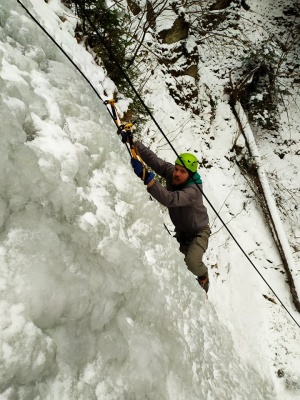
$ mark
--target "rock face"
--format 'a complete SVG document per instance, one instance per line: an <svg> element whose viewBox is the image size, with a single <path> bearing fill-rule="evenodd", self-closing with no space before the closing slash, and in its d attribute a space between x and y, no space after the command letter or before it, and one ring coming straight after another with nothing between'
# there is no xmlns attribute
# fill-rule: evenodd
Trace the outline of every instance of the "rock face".
<svg viewBox="0 0 300 400"><path fill-rule="evenodd" d="M142 11L140 7L137 3L132 0L127 0L127 3L130 10L135 17L137 15Z"/></svg>
<svg viewBox="0 0 300 400"><path fill-rule="evenodd" d="M226 8L234 1L232 0L216 0L214 4L209 8L212 10L221 10Z"/></svg>
<svg viewBox="0 0 300 400"><path fill-rule="evenodd" d="M189 31L189 23L185 21L184 17L183 16L179 16L174 22L173 26L169 29L163 30L159 33L159 37L162 41L163 43L168 44L172 44L177 42L181 40L187 39Z"/></svg>
<svg viewBox="0 0 300 400"><path fill-rule="evenodd" d="M167 84L170 93L176 102L184 108L191 107L197 115L199 113L198 98L198 70L199 56L197 44L189 37L190 25L186 19L184 14L178 14L178 11L173 9L173 16L171 10L169 10L172 16L174 23L169 29L158 30L158 20L162 18L162 9L160 9L150 0L146 0L143 11L138 0L127 0L128 6L133 15L144 14L146 21L144 28L144 33L150 28L158 41L156 53L159 63L164 66L163 70L166 76L170 77Z"/></svg>
<svg viewBox="0 0 300 400"><path fill-rule="evenodd" d="M170 93L178 105L179 104L184 108L187 106L192 107L195 113L198 113L198 91L197 87L198 77L198 67L199 57L197 45L191 45L191 41L187 41L189 34L189 24L182 15L176 18L171 28L160 31L158 36L161 41L161 51L160 62L166 66L167 73L175 78L173 82L169 80L168 85ZM184 96L178 95L184 93Z"/></svg>

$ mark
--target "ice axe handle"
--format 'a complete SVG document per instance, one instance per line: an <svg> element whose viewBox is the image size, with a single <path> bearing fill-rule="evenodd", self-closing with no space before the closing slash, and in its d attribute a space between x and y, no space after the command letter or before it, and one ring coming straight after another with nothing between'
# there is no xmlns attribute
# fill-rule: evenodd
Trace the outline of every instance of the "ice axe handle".
<svg viewBox="0 0 300 400"><path fill-rule="evenodd" d="M146 174L146 168L145 164L142 159L138 153L137 149L136 148L133 144L132 139L131 140L132 144L131 145L131 149L130 147L132 157L136 159L140 162L141 162L143 168L142 175L141 179L144 181Z"/></svg>

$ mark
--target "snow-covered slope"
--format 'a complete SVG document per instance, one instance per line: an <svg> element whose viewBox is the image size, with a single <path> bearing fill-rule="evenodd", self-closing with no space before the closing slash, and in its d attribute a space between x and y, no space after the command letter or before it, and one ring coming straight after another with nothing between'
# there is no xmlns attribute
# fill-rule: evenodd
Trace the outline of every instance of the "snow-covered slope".
<svg viewBox="0 0 300 400"><path fill-rule="evenodd" d="M208 31L198 36L198 52L200 60L198 64L198 107L201 111L200 116L194 115L191 103L184 112L170 100L167 87L174 89L178 83L177 75L180 75L181 92L177 91L177 101L186 106L185 97L189 95L190 78L185 71L186 66L178 61L170 68L167 64L151 66L155 73L147 82L147 100L154 108L158 118L178 152L189 151L197 152L205 167L200 172L204 181L205 193L232 233L255 265L257 272L242 254L210 207L209 211L213 233L206 257L212 279L210 300L216 308L219 317L232 333L237 350L242 357L258 369L268 373L273 381L279 399L299 398L300 366L299 328L300 318L294 307L286 280L286 275L266 218L262 211L255 179L244 168L243 175L236 162L237 154L231 150L235 142L241 150L245 148L245 142L240 133L240 129L229 105L230 70L235 80L242 64L250 55L250 50L269 61L271 49L279 59L277 79L281 84L278 90L280 94L278 128L263 129L253 124L256 144L261 156L261 163L267 175L286 235L295 264L291 261L292 273L298 294L300 289L299 272L299 151L300 147L299 124L299 85L293 85L293 77L297 70L297 57L294 58L294 74L284 70L284 59L290 60L290 56L280 51L280 44L286 44L293 50L292 38L299 25L299 12L297 17L288 1L262 2L252 0L248 11L233 2L231 7L236 7L236 13L224 29ZM194 35L187 38L182 45L189 47L195 38L194 20L200 20L205 13L197 2L190 2L180 10L193 26ZM153 128L150 145L170 161L174 160L173 154ZM162 44L148 38L152 51L157 45L158 53L163 48L163 59L170 59L179 46ZM292 320L259 275L265 279L282 301L297 323ZM169 15L166 27L163 18L157 20L156 32L169 27ZM283 9L289 17L290 32L282 26ZM269 104L265 101L264 116L268 115ZM233 10L229 7L219 13L229 13ZM248 155L250 168L253 161ZM173 22L177 16L172 12ZM149 140L146 134L144 140Z"/></svg>
<svg viewBox="0 0 300 400"><path fill-rule="evenodd" d="M298 374L296 359L282 354L282 346L278 351L279 362L291 362L287 369L292 388L275 388L270 365L275 353L269 353L271 331L273 347L278 346L284 331L287 352L299 351L296 346L299 335L293 324L278 307L266 301L260 294L266 289L246 264L234 246L216 223L208 256L212 272L212 284L208 300L186 268L174 240L163 228L164 217L159 206L149 199L142 184L133 175L126 150L115 133L115 128L104 106L70 63L15 1L3 0L0 6L0 84L1 88L0 185L0 381L1 399L158 399L246 399L287 399L293 389L296 395ZM74 19L57 1L43 2L34 0L25 2L27 6L88 76L103 98L113 95L114 85L73 37ZM215 129L216 150L200 150L219 166L204 173L206 192L220 210L234 182L240 187L239 177L228 164L222 153L226 143L220 137L224 128L234 130L233 123L225 123L222 117L228 111L220 103ZM255 204L251 203L245 212L245 218L235 226L234 233L241 237L247 232L247 238L243 243L249 252L256 251L255 240L257 233L266 240L262 253L272 242L262 221L247 227L250 211L257 215ZM157 117L176 114L176 122L189 119L167 96L158 74L153 81L152 101L169 105ZM191 126L197 127L196 121L190 121L185 126L184 136L177 138L176 146L184 147L195 138ZM221 214L226 218L241 208L243 201L236 193ZM173 157L164 145L162 152L169 160ZM69 16L64 23L56 13ZM222 269L223 283L216 274ZM282 282L278 281L278 288L283 294ZM296 368L293 382L291 368ZM271 280L277 272L269 272ZM160 84L160 93L154 90ZM277 256L272 252L274 263Z"/></svg>

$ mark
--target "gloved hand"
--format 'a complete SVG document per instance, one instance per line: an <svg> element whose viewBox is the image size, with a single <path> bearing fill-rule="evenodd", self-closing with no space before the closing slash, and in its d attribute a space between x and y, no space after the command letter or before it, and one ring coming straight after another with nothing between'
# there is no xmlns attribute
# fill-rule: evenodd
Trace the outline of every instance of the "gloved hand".
<svg viewBox="0 0 300 400"><path fill-rule="evenodd" d="M133 135L131 131L122 130L121 132L122 142L125 143L131 143L129 142L133 139Z"/></svg>
<svg viewBox="0 0 300 400"><path fill-rule="evenodd" d="M134 170L134 173L141 179L143 179L143 167L142 163L138 160L132 157L131 159L131 163ZM153 179L155 175L153 172L148 172L150 171L146 170L144 181L145 186L146 185Z"/></svg>

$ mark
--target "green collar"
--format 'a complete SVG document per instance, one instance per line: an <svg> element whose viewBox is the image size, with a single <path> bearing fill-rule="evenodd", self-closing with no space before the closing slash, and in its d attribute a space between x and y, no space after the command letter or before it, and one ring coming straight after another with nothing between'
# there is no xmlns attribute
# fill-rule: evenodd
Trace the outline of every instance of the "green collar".
<svg viewBox="0 0 300 400"><path fill-rule="evenodd" d="M200 175L196 172L193 176L193 177L188 180L186 184L187 185L196 184L194 183L198 184L202 184L202 181Z"/></svg>

